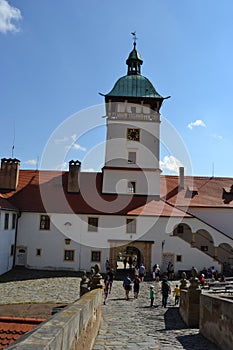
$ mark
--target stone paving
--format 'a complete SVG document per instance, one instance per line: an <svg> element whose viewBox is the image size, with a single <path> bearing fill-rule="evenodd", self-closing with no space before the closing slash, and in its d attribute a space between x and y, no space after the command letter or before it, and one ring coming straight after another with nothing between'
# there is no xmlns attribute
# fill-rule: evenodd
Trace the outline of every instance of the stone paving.
<svg viewBox="0 0 233 350"><path fill-rule="evenodd" d="M155 300L154 307L150 308L149 290L151 282L141 282L139 298L134 300L132 291L128 302L125 298L124 292L121 281L114 280L113 287L112 293L108 296L106 305L101 308L103 312L102 317L101 327L93 348L93 350L125 350L129 349L134 350L140 349L157 350L174 350L178 349L195 350L218 350L218 348L199 334L199 330L187 328L181 319L178 312L178 307L174 305L174 297L170 295L167 309L161 307L161 296L159 284L154 283L155 287ZM14 304L21 305L28 303L64 303L68 304L73 302L79 298L79 294L80 278L77 273L66 273L38 271L32 271L25 269L20 270L15 270L4 275L0 276L0 305Z"/></svg>
<svg viewBox="0 0 233 350"><path fill-rule="evenodd" d="M139 349L142 350L146 349L151 350L173 350L177 349L196 350L217 350L217 347L199 334L199 329L187 328L180 317L177 306L174 306L174 298L172 294L169 296L168 307L164 309L161 305L160 283L152 282L155 286L155 298L154 307L150 307L149 290L151 282L143 282L140 286L140 291L138 299L133 299L133 291L131 293L129 302L125 299L122 285L122 281L114 281L112 292L108 297L106 303L102 309L102 321L101 328L97 337L93 350L124 350L128 349L135 350ZM176 283L172 282L173 288Z"/></svg>

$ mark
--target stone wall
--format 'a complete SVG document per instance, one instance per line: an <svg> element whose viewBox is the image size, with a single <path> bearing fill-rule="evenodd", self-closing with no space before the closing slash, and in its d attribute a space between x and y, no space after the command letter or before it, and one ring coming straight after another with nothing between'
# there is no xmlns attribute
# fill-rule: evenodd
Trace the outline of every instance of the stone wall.
<svg viewBox="0 0 233 350"><path fill-rule="evenodd" d="M200 332L202 335L217 345L223 350L232 350L233 345L233 300L229 298L224 298L207 294L201 294L200 299L200 325L199 323Z"/></svg>
<svg viewBox="0 0 233 350"><path fill-rule="evenodd" d="M198 327L199 325L199 309L200 295L201 291L200 289L192 290L188 289L190 290L181 290L181 294L179 312L183 320L188 327Z"/></svg>
<svg viewBox="0 0 233 350"><path fill-rule="evenodd" d="M7 348L9 349L20 350L28 349L27 350L72 350L78 349L79 350L91 350L100 326L102 302L102 289L96 289L89 292L84 295L76 302L72 304L42 323L32 331L24 335L17 341Z"/></svg>

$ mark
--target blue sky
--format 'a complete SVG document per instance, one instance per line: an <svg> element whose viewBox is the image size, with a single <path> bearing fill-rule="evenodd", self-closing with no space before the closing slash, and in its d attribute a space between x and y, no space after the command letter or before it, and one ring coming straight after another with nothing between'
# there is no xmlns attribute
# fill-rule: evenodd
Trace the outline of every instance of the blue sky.
<svg viewBox="0 0 233 350"><path fill-rule="evenodd" d="M103 98L98 92L108 93L118 78L126 74L125 60L132 49L132 38L130 33L135 30L137 34L137 48L143 58L142 74L150 79L159 93L163 96L171 95L170 99L164 101L161 112L165 122L161 124L161 134L165 144L161 149L161 166L164 174L175 173L179 164L187 165L181 154L174 152L166 147L167 132L165 126L168 122L183 143L192 165L192 174L203 176L233 176L233 163L229 157L233 148L232 132L233 128L232 105L233 101L233 4L232 0L215 1L211 0L146 0L144 7L142 1L115 1L43 0L39 1L19 0L0 0L0 71L1 83L0 94L1 98L0 109L1 126L0 157L15 157L21 160L21 167L35 169L40 162L50 139L58 134L60 138L55 138L54 144L67 147L65 140L72 143L72 147L53 164L47 167L65 166L70 159L80 159L83 163L83 170L100 169L104 159L105 122L101 109L97 109L97 115L93 116L93 124L85 119L89 114L85 112L76 120L74 129L70 135L59 133L68 119L76 113L96 105L103 104ZM80 124L84 131L80 134ZM61 152L55 148L54 154Z"/></svg>

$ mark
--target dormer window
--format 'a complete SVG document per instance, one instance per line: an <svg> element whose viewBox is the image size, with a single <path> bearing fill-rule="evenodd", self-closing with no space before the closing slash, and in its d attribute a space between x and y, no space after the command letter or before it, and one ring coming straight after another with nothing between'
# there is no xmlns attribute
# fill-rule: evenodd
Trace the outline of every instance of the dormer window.
<svg viewBox="0 0 233 350"><path fill-rule="evenodd" d="M193 198L194 196L198 195L198 188L193 186L188 186L187 191L187 192L189 196L189 197Z"/></svg>

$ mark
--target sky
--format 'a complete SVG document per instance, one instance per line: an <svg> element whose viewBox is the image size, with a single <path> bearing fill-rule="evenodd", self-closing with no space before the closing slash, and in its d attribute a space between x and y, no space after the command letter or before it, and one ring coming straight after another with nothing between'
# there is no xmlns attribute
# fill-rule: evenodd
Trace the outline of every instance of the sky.
<svg viewBox="0 0 233 350"><path fill-rule="evenodd" d="M180 165L184 166L189 175L231 177L233 173L233 163L231 159L231 153L233 149L233 118L232 114L233 92L233 0L216 1L210 0L147 0L144 4L140 1L81 0L0 0L0 114L1 124L0 157L15 157L21 160L21 168L26 169L48 168L67 169L68 160L75 159L82 161L82 171L100 171L104 161L106 128L105 123L104 98L99 93L109 93L117 79L126 74L126 60L133 47L132 32L136 31L137 41L137 48L143 60L142 74L150 79L160 95L172 97L164 101L161 111L161 143L160 166L164 174L176 174ZM43 162L47 154L54 160ZM182 144L182 151L176 149L177 143ZM188 157L191 167L186 164Z"/></svg>

